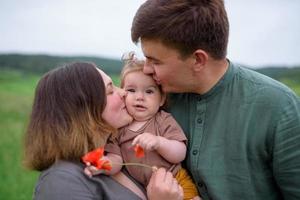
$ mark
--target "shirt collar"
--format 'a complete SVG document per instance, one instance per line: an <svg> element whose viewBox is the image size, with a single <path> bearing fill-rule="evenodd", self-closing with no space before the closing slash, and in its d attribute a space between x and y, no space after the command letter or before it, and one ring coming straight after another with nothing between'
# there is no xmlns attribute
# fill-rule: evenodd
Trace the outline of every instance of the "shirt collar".
<svg viewBox="0 0 300 200"><path fill-rule="evenodd" d="M228 59L227 60L229 64L228 68L222 78L207 92L203 94L199 95L196 96L198 96L202 99L207 98L216 94L230 82L233 78L237 71L232 62Z"/></svg>

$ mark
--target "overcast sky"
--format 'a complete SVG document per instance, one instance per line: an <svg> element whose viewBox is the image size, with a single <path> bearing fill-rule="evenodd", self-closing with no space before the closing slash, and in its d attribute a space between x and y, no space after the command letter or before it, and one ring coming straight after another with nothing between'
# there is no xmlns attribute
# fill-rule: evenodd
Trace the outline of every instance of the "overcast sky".
<svg viewBox="0 0 300 200"><path fill-rule="evenodd" d="M133 50L142 55L140 48L132 43L130 37L131 21L137 9L145 0L34 0L0 0L0 53L39 53L57 55L86 55L108 57L119 59L124 52ZM300 65L300 0L254 0L250 1L238 0L224 0L230 21L230 33L228 53L228 58L234 61L257 67L268 65Z"/></svg>

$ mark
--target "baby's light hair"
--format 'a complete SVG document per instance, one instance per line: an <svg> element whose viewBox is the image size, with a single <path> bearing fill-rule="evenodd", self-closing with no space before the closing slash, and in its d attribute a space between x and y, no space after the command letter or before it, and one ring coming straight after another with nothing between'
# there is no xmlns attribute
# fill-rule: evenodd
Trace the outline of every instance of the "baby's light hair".
<svg viewBox="0 0 300 200"><path fill-rule="evenodd" d="M122 58L121 58L124 64L123 68L121 72L120 78L121 82L121 88L123 88L124 84L124 80L127 74L131 72L139 71L143 71L144 63L146 63L142 60L139 60L136 56L135 52L131 51L131 52L123 54Z"/></svg>

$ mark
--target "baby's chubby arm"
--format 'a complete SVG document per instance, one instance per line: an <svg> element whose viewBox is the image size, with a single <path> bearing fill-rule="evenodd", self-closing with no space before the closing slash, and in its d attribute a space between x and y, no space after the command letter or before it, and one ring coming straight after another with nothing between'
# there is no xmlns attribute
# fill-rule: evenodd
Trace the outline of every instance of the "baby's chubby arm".
<svg viewBox="0 0 300 200"><path fill-rule="evenodd" d="M157 136L146 132L144 133L139 135L133 140L132 145L134 145L138 144L146 151L150 151L155 150L163 157L168 161L171 163L179 163L184 160L186 153L186 147L185 143L181 141L173 140L168 139L161 136Z"/></svg>

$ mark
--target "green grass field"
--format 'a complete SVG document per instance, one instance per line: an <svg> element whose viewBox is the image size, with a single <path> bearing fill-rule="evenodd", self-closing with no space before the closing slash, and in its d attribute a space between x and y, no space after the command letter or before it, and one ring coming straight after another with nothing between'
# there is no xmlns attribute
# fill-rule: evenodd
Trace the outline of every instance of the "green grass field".
<svg viewBox="0 0 300 200"><path fill-rule="evenodd" d="M0 137L0 178L1 182L0 187L0 199L23 200L31 199L34 183L38 174L35 172L28 171L23 168L21 163L22 157L22 140L26 122L28 118L33 97L34 90L38 77L34 76L24 75L19 72L14 72L0 71L0 128L1 132Z"/></svg>
<svg viewBox="0 0 300 200"><path fill-rule="evenodd" d="M280 81L289 87L293 89L298 96L300 96L300 82L296 80L287 79L284 79L280 80Z"/></svg>
<svg viewBox="0 0 300 200"><path fill-rule="evenodd" d="M0 70L0 128L1 132L0 137L0 200L4 199L15 200L25 200L32 199L32 194L35 182L38 176L37 172L30 171L23 168L22 163L23 137L30 112L33 99L34 91L36 85L40 77L36 75L30 75L15 71L6 71ZM118 84L118 76L113 76L115 83Z"/></svg>
<svg viewBox="0 0 300 200"><path fill-rule="evenodd" d="M0 71L0 128L1 132L0 137L0 199L19 200L25 200L32 199L32 194L35 182L38 176L37 172L28 171L22 167L22 140L31 107L35 87L39 78L37 75L25 75L20 72L4 71ZM282 81L296 91L299 96L300 94L300 85L287 79ZM117 85L118 83L118 77L114 75L114 79Z"/></svg>

